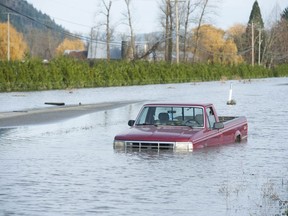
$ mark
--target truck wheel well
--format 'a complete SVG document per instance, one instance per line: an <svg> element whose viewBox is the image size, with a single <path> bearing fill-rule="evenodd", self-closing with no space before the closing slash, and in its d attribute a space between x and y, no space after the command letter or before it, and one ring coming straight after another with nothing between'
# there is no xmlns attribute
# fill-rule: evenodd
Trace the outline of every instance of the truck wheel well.
<svg viewBox="0 0 288 216"><path fill-rule="evenodd" d="M235 139L235 142L241 142L241 136L242 135L238 134Z"/></svg>

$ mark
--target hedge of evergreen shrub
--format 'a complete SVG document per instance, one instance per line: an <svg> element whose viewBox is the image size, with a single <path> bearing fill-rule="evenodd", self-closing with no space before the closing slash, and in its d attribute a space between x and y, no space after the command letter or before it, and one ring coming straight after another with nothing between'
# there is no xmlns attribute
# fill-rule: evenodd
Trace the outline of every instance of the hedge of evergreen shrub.
<svg viewBox="0 0 288 216"><path fill-rule="evenodd" d="M0 61L0 92L19 91L50 90L55 89L80 88L139 85L154 84L173 83L194 82L220 80L243 79L263 78L272 77L282 77L288 75L288 65L280 65L270 69L260 66L253 66L245 64L233 65L209 64L196 64L186 63L174 64L163 62L158 62L136 61L131 62L123 61L85 61L64 57L60 57L50 61L49 63L44 63L38 59L30 59L23 62L19 61Z"/></svg>

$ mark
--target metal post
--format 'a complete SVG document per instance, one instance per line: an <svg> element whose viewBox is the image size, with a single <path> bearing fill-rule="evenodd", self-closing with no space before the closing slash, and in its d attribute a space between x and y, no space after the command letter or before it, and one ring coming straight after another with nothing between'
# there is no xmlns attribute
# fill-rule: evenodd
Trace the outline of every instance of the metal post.
<svg viewBox="0 0 288 216"><path fill-rule="evenodd" d="M252 56L251 54L252 61L251 59L252 63L252 66L254 66L254 25L253 21L251 25L252 31L252 43L251 41L252 45Z"/></svg>
<svg viewBox="0 0 288 216"><path fill-rule="evenodd" d="M178 0L175 0L176 14L175 13L176 17L176 62L178 65L179 61L179 16L178 12L179 14L178 9L179 11L178 4Z"/></svg>
<svg viewBox="0 0 288 216"><path fill-rule="evenodd" d="M261 42L262 44L261 35L261 30L259 27L259 40L258 55L258 65L261 65Z"/></svg>
<svg viewBox="0 0 288 216"><path fill-rule="evenodd" d="M7 33L7 60L10 61L10 15L8 12L7 17L7 28L8 26Z"/></svg>
<svg viewBox="0 0 288 216"><path fill-rule="evenodd" d="M89 46L90 50L90 58L93 59L92 51L92 47L93 33L93 26L91 29L90 42L90 48ZM88 57L89 57L89 56L88 55Z"/></svg>

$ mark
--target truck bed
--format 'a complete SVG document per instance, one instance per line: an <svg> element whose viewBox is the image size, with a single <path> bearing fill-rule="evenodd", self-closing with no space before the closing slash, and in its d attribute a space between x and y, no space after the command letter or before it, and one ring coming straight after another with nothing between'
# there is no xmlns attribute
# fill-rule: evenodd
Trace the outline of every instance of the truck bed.
<svg viewBox="0 0 288 216"><path fill-rule="evenodd" d="M227 122L233 120L240 117L236 116L218 116L220 122L226 123Z"/></svg>

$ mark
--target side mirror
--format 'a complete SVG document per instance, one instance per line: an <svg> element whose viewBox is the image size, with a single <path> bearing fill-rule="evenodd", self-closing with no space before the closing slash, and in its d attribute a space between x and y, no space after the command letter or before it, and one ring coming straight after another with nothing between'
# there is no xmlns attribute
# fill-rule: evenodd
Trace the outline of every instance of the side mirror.
<svg viewBox="0 0 288 216"><path fill-rule="evenodd" d="M224 127L224 126L223 122L215 122L214 125L214 127L212 128L216 129L220 130L218 129L223 129Z"/></svg>
<svg viewBox="0 0 288 216"><path fill-rule="evenodd" d="M129 120L128 123L129 126L133 126L135 122L135 120Z"/></svg>

